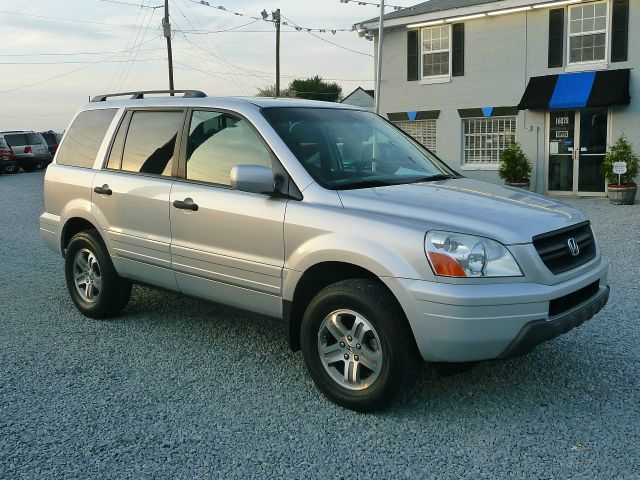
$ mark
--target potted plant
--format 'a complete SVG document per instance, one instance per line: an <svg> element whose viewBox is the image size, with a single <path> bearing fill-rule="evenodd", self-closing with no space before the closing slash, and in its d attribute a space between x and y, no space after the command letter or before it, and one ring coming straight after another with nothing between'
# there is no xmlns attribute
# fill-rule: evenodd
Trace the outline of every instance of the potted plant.
<svg viewBox="0 0 640 480"><path fill-rule="evenodd" d="M608 196L611 204L626 205L633 205L637 191L637 186L634 180L637 177L639 168L639 161L638 156L634 153L632 145L623 133L605 155L601 168L608 185ZM621 162L626 163L626 173L618 175L614 171L614 163Z"/></svg>
<svg viewBox="0 0 640 480"><path fill-rule="evenodd" d="M530 185L530 178L532 167L526 155L522 150L518 142L512 142L500 155L501 164L499 170L499 176L505 180L505 185L528 190Z"/></svg>

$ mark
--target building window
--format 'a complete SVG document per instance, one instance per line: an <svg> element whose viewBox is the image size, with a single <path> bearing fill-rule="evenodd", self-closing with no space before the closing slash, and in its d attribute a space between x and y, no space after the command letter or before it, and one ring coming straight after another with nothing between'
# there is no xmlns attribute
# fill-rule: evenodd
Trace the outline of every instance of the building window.
<svg viewBox="0 0 640 480"><path fill-rule="evenodd" d="M418 120L416 121L401 121L395 122L393 123L420 143L435 153L436 147L436 120Z"/></svg>
<svg viewBox="0 0 640 480"><path fill-rule="evenodd" d="M569 35L568 48L569 64L595 62L601 62L606 61L607 27L607 2L598 2L582 5L573 6L569 8Z"/></svg>
<svg viewBox="0 0 640 480"><path fill-rule="evenodd" d="M450 25L423 28L421 32L422 38L422 77L426 78L448 76L450 75Z"/></svg>
<svg viewBox="0 0 640 480"><path fill-rule="evenodd" d="M463 150L464 148L463 166L470 167L498 167L501 154L508 145L515 140L516 126L516 116L510 116L508 117L474 118L463 120Z"/></svg>

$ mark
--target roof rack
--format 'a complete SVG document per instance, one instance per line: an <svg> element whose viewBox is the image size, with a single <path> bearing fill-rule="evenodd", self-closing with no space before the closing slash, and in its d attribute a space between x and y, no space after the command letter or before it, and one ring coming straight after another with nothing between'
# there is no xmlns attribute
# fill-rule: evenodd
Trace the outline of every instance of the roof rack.
<svg viewBox="0 0 640 480"><path fill-rule="evenodd" d="M108 97L127 96L131 96L131 99L143 99L146 94L170 94L181 93L183 94L182 98L202 98L207 96L204 92L197 90L150 90L148 91L140 91L130 92L114 93L98 95L92 98L90 102L99 102L106 101Z"/></svg>

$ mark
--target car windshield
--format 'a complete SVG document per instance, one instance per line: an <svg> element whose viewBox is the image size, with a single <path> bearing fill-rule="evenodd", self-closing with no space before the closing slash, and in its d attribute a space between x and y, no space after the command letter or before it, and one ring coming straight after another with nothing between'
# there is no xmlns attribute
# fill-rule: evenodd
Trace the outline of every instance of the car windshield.
<svg viewBox="0 0 640 480"><path fill-rule="evenodd" d="M371 112L343 109L296 107L271 107L262 109L263 114L312 177L323 186L330 189L353 189L437 180L453 177L458 175L409 136Z"/></svg>

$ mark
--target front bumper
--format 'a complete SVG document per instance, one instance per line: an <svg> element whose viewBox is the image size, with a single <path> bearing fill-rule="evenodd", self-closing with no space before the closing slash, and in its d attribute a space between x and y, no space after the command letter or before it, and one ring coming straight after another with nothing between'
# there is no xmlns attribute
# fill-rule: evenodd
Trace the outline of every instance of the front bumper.
<svg viewBox="0 0 640 480"><path fill-rule="evenodd" d="M568 311L549 320L542 319L530 322L524 326L518 335L498 358L509 358L521 356L527 354L538 345L554 338L569 331L590 319L602 309L606 304L609 298L610 286L602 288L592 297L588 300Z"/></svg>
<svg viewBox="0 0 640 480"><path fill-rule="evenodd" d="M422 357L427 361L438 362L464 362L512 357L526 353L538 344L566 332L590 318L607 303L609 288L607 279L608 263L602 258L586 271L575 277L555 285L548 285L518 281L511 283L455 284L403 279L395 279L387 284L399 300L407 316ZM550 302L592 285L595 281L599 285L595 293L581 302L558 314L550 316Z"/></svg>

